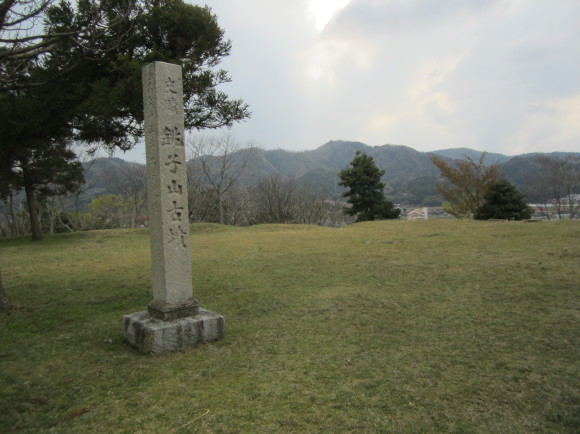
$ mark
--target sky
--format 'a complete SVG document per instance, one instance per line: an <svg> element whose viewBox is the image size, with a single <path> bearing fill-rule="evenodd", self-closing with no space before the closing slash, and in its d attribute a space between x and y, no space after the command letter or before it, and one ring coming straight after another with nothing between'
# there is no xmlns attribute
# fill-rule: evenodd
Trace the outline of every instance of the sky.
<svg viewBox="0 0 580 434"><path fill-rule="evenodd" d="M229 72L233 82L220 87L233 99L241 98L249 105L253 116L229 131L241 145L252 144L265 148L298 151L314 149L331 140L353 140L376 146L387 144L405 145L422 152L461 147L513 155L531 152L580 151L580 0L212 0L206 3L217 16L226 38L232 40L232 53L219 66ZM144 151L141 147L121 158L144 161Z"/></svg>

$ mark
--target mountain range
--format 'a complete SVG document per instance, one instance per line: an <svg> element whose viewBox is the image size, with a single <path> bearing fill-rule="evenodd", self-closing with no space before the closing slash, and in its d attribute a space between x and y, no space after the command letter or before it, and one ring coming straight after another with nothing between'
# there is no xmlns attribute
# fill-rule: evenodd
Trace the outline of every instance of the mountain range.
<svg viewBox="0 0 580 434"><path fill-rule="evenodd" d="M253 148L251 157L239 182L246 185L253 185L259 178L275 175L294 177L299 184L328 199L340 199L343 188L338 185L338 172L349 166L357 149L372 157L379 168L385 171L383 181L387 183L386 193L387 197L397 203L428 206L435 206L441 204L441 198L434 188L439 178L439 171L430 160L430 154L452 160L467 156L477 161L483 152L465 148L449 149L430 152L420 152L406 146L396 145L387 145L372 147L361 142L333 140L313 150L298 152ZM538 200L536 190L541 169L536 160L537 154L525 154L512 157L496 153L487 153L485 164L497 164L503 175L527 196L528 201ZM140 165L113 158L102 158L88 164L86 173L87 183L92 182L92 193L115 192L115 188L107 184L107 178L98 174L108 171L113 167L120 168ZM572 154L580 157L580 153L552 153L547 155L559 157ZM234 161L241 158L242 152L231 154Z"/></svg>

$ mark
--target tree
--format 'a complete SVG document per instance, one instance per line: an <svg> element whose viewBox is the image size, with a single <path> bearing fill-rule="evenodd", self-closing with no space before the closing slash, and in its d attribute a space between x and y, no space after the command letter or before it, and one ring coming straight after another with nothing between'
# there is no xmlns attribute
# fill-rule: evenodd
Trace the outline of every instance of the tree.
<svg viewBox="0 0 580 434"><path fill-rule="evenodd" d="M339 176L341 180L338 185L349 188L349 190L343 193L351 207L344 209L345 214L357 217L357 222L379 219L395 219L399 217L400 210L395 208L392 202L386 200L384 194L385 184L380 181L385 172L376 166L373 159L360 151L356 151L354 158L350 164L349 168L340 171Z"/></svg>
<svg viewBox="0 0 580 434"><path fill-rule="evenodd" d="M38 10L38 17L44 18L46 39L58 34L78 35L77 30L91 21L96 14L105 18L107 32L95 32L98 37L86 39L57 38L43 54L42 61L22 71L20 79L40 84L0 94L0 191L5 198L9 191L24 187L27 194L34 239L41 239L40 226L35 208L35 194L40 184L32 182L38 177L34 170L43 170L43 184L57 185L66 170L71 181L59 186L74 192L77 166L67 146L73 141L103 147L111 152L114 148L128 150L143 136L143 104L140 68L146 63L157 60L181 64L183 68L185 123L187 128L215 128L229 126L250 116L247 107L241 100L231 100L215 87L231 80L225 71L215 69L223 57L229 54L231 43L223 40L223 31L209 8L190 5L180 0L159 0L140 2L129 0L78 0L75 8L63 1ZM49 154L53 163L62 169L60 176L50 179L50 166L41 166ZM88 56L84 45L90 41L92 51L100 56ZM132 13L122 14L128 4Z"/></svg>
<svg viewBox="0 0 580 434"><path fill-rule="evenodd" d="M246 186L239 187L235 187L229 190L226 196L225 205L226 214L225 218L227 223L236 226L245 226L250 224L252 217L251 213L254 196L252 189Z"/></svg>
<svg viewBox="0 0 580 434"><path fill-rule="evenodd" d="M95 220L94 223L97 229L110 228L120 228L125 226L126 220L126 216L129 210L130 206L125 200L122 195L117 195L110 194L101 196L92 200L91 207L92 216Z"/></svg>
<svg viewBox="0 0 580 434"><path fill-rule="evenodd" d="M190 179L196 178L200 179L195 184L209 186L214 193L217 202L218 216L218 222L224 225L224 204L225 196L235 185L244 172L255 153L253 147L241 148L240 144L230 135L226 135L219 137L199 137L190 141L189 148L192 154L192 158L189 165Z"/></svg>
<svg viewBox="0 0 580 434"><path fill-rule="evenodd" d="M66 120L71 116L69 99L63 96L66 92L66 85L54 82L52 86L37 87L0 95L0 196L6 198L13 191L24 189L29 213L32 237L34 241L43 239L38 213L38 198L56 195L78 188L84 179L81 166L69 145L73 132L66 125ZM40 76L43 72L37 69L34 74Z"/></svg>
<svg viewBox="0 0 580 434"><path fill-rule="evenodd" d="M5 291L2 279L1 272L0 274L0 313L7 314L9 314L13 306Z"/></svg>
<svg viewBox="0 0 580 434"><path fill-rule="evenodd" d="M50 50L57 37L52 38L47 35L32 32L53 0L4 0L0 6L0 91L11 90L25 86L23 82L27 75L28 70L40 56ZM67 36L62 34L61 39Z"/></svg>
<svg viewBox="0 0 580 434"><path fill-rule="evenodd" d="M543 155L536 158L537 163L542 167L543 173L540 177L540 181L543 188L543 194L545 201L552 204L556 209L557 214L560 219L567 215L571 219L575 218L578 214L580 210L580 204L575 199L575 195L580 192L580 156L568 155L564 158Z"/></svg>
<svg viewBox="0 0 580 434"><path fill-rule="evenodd" d="M447 212L459 218L467 218L478 219L480 210L485 202L485 198L492 186L501 179L496 163L486 167L484 163L487 154L484 151L477 162L465 155L463 160L454 160L454 166L447 161L432 155L430 157L431 161L439 168L440 172L446 183L437 183L436 188L441 194L446 202L444 207Z"/></svg>
<svg viewBox="0 0 580 434"><path fill-rule="evenodd" d="M517 191L516 187L506 180L502 179L492 185L485 197L485 201L477 214L477 219L482 220L496 219L517 220L530 219L533 214L532 208L527 205L522 194Z"/></svg>
<svg viewBox="0 0 580 434"><path fill-rule="evenodd" d="M29 224L30 220L27 212L25 209L26 207L21 197L15 197L11 192L0 205L0 236L7 237L13 237L30 233L29 228Z"/></svg>
<svg viewBox="0 0 580 434"><path fill-rule="evenodd" d="M295 197L298 187L295 179L276 174L268 177L260 178L254 189L256 206L255 213L255 218L258 223L276 223L285 224L292 223L295 216L295 212L294 208L295 202Z"/></svg>
<svg viewBox="0 0 580 434"><path fill-rule="evenodd" d="M144 210L147 196L146 185L146 170L145 166L135 163L129 163L122 165L118 165L105 171L104 175L109 179L116 192L121 195L126 205L129 218L129 224L131 228L136 228L139 218L143 223L143 211Z"/></svg>
<svg viewBox="0 0 580 434"><path fill-rule="evenodd" d="M231 81L226 71L217 68L222 59L231 53L231 42L224 39L224 32L209 8L188 4L181 0L153 0L134 3L133 13L111 27L112 36L96 40L104 48L100 58L86 58L74 44L65 44L57 50L53 51L45 62L45 69L65 70L72 63L79 63L74 72L65 77L70 90L64 95L74 95L72 117L68 125L76 131L75 139L88 143L97 143L111 150L118 148L123 150L130 149L143 135L143 99L141 79L142 66L153 61L161 61L179 64L183 67L183 80L185 125L186 129L199 129L228 127L249 117L248 107L240 100L230 100L226 94L218 90L218 86ZM77 22L90 15L92 9L103 9L105 15L118 17L122 5L135 0L77 0L77 11L73 10L62 3L48 10L47 33L65 32L78 26ZM108 42L110 38L119 42L113 49ZM88 3L91 7L80 7Z"/></svg>
<svg viewBox="0 0 580 434"><path fill-rule="evenodd" d="M135 1L116 2L117 15L107 13L95 1L85 1L78 8L87 11L74 25L56 32L45 32L41 24L46 15L56 2L52 0L4 0L0 6L0 93L44 85L57 78L73 71L79 62L72 63L66 68L44 77L41 81L30 76L30 70L43 63L44 59L61 44L72 44L86 57L99 57L105 52L116 47L119 42L128 36L130 29L125 27L124 33L110 31L124 21L124 17L139 9ZM101 42L107 40L106 46Z"/></svg>

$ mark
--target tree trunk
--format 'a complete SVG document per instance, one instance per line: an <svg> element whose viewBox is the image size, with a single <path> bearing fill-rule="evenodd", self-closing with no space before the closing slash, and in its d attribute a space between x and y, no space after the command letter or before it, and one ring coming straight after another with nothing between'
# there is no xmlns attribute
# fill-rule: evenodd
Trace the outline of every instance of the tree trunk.
<svg viewBox="0 0 580 434"><path fill-rule="evenodd" d="M1 273L0 274L0 313L8 314L12 308L13 307L8 297L5 292L2 280Z"/></svg>
<svg viewBox="0 0 580 434"><path fill-rule="evenodd" d="M56 220L59 213L60 212L55 209L56 205L52 210L51 206L55 204L50 204L48 200L45 203L46 210L46 214L49 222L49 234L52 235L55 233L56 227Z"/></svg>
<svg viewBox="0 0 580 434"><path fill-rule="evenodd" d="M219 224L222 225L224 224L224 218L223 201L221 193L219 191L217 192L218 204L219 220Z"/></svg>
<svg viewBox="0 0 580 434"><path fill-rule="evenodd" d="M13 197L11 190L8 197L9 201L10 215L11 220L11 224L9 225L12 235L12 236L16 236L20 235L20 231L16 217L16 214L14 209L13 198Z"/></svg>
<svg viewBox="0 0 580 434"><path fill-rule="evenodd" d="M37 205L35 196L34 187L31 181L29 171L28 164L24 164L22 168L23 168L23 175L24 185L29 213L30 218L31 230L32 241L39 241L43 239L40 223Z"/></svg>
<svg viewBox="0 0 580 434"><path fill-rule="evenodd" d="M70 232L72 232L76 230L78 231L80 226L80 218L79 213L80 205L79 207L80 197L80 191L77 191L73 194L75 194L75 209L73 221L73 227Z"/></svg>

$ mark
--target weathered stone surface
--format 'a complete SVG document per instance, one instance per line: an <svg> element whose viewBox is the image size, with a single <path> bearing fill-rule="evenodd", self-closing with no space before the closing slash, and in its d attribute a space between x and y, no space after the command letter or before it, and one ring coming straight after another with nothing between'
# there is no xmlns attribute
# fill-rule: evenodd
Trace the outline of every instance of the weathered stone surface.
<svg viewBox="0 0 580 434"><path fill-rule="evenodd" d="M180 305L190 306L193 295L192 284L191 259L189 241L189 219L187 195L187 177L185 163L183 94L181 66L160 62L154 62L143 67L143 81L148 194L150 238L152 262L152 293L154 302L164 303L166 307L172 306L177 310L181 309Z"/></svg>
<svg viewBox="0 0 580 434"><path fill-rule="evenodd" d="M124 325L125 340L140 351L147 353L160 353L179 350L197 344L217 341L223 337L224 327L224 317L200 308L198 314L194 316L182 318L171 321L162 321L151 318L147 311L138 312L123 317Z"/></svg>
<svg viewBox="0 0 580 434"><path fill-rule="evenodd" d="M143 81L150 238L152 266L152 299L147 310L124 316L124 335L127 342L144 353L157 353L179 350L196 344L215 341L223 336L225 318L199 308L197 301L193 298L191 260L189 241L189 222L186 165L184 139L184 120L182 75L180 66L161 62L154 62L143 67Z"/></svg>
<svg viewBox="0 0 580 434"><path fill-rule="evenodd" d="M196 315L199 311L199 307L197 301L192 299L188 302L182 302L176 305L169 304L158 300L153 300L148 306L149 315L153 318L161 320L170 321L184 317Z"/></svg>

